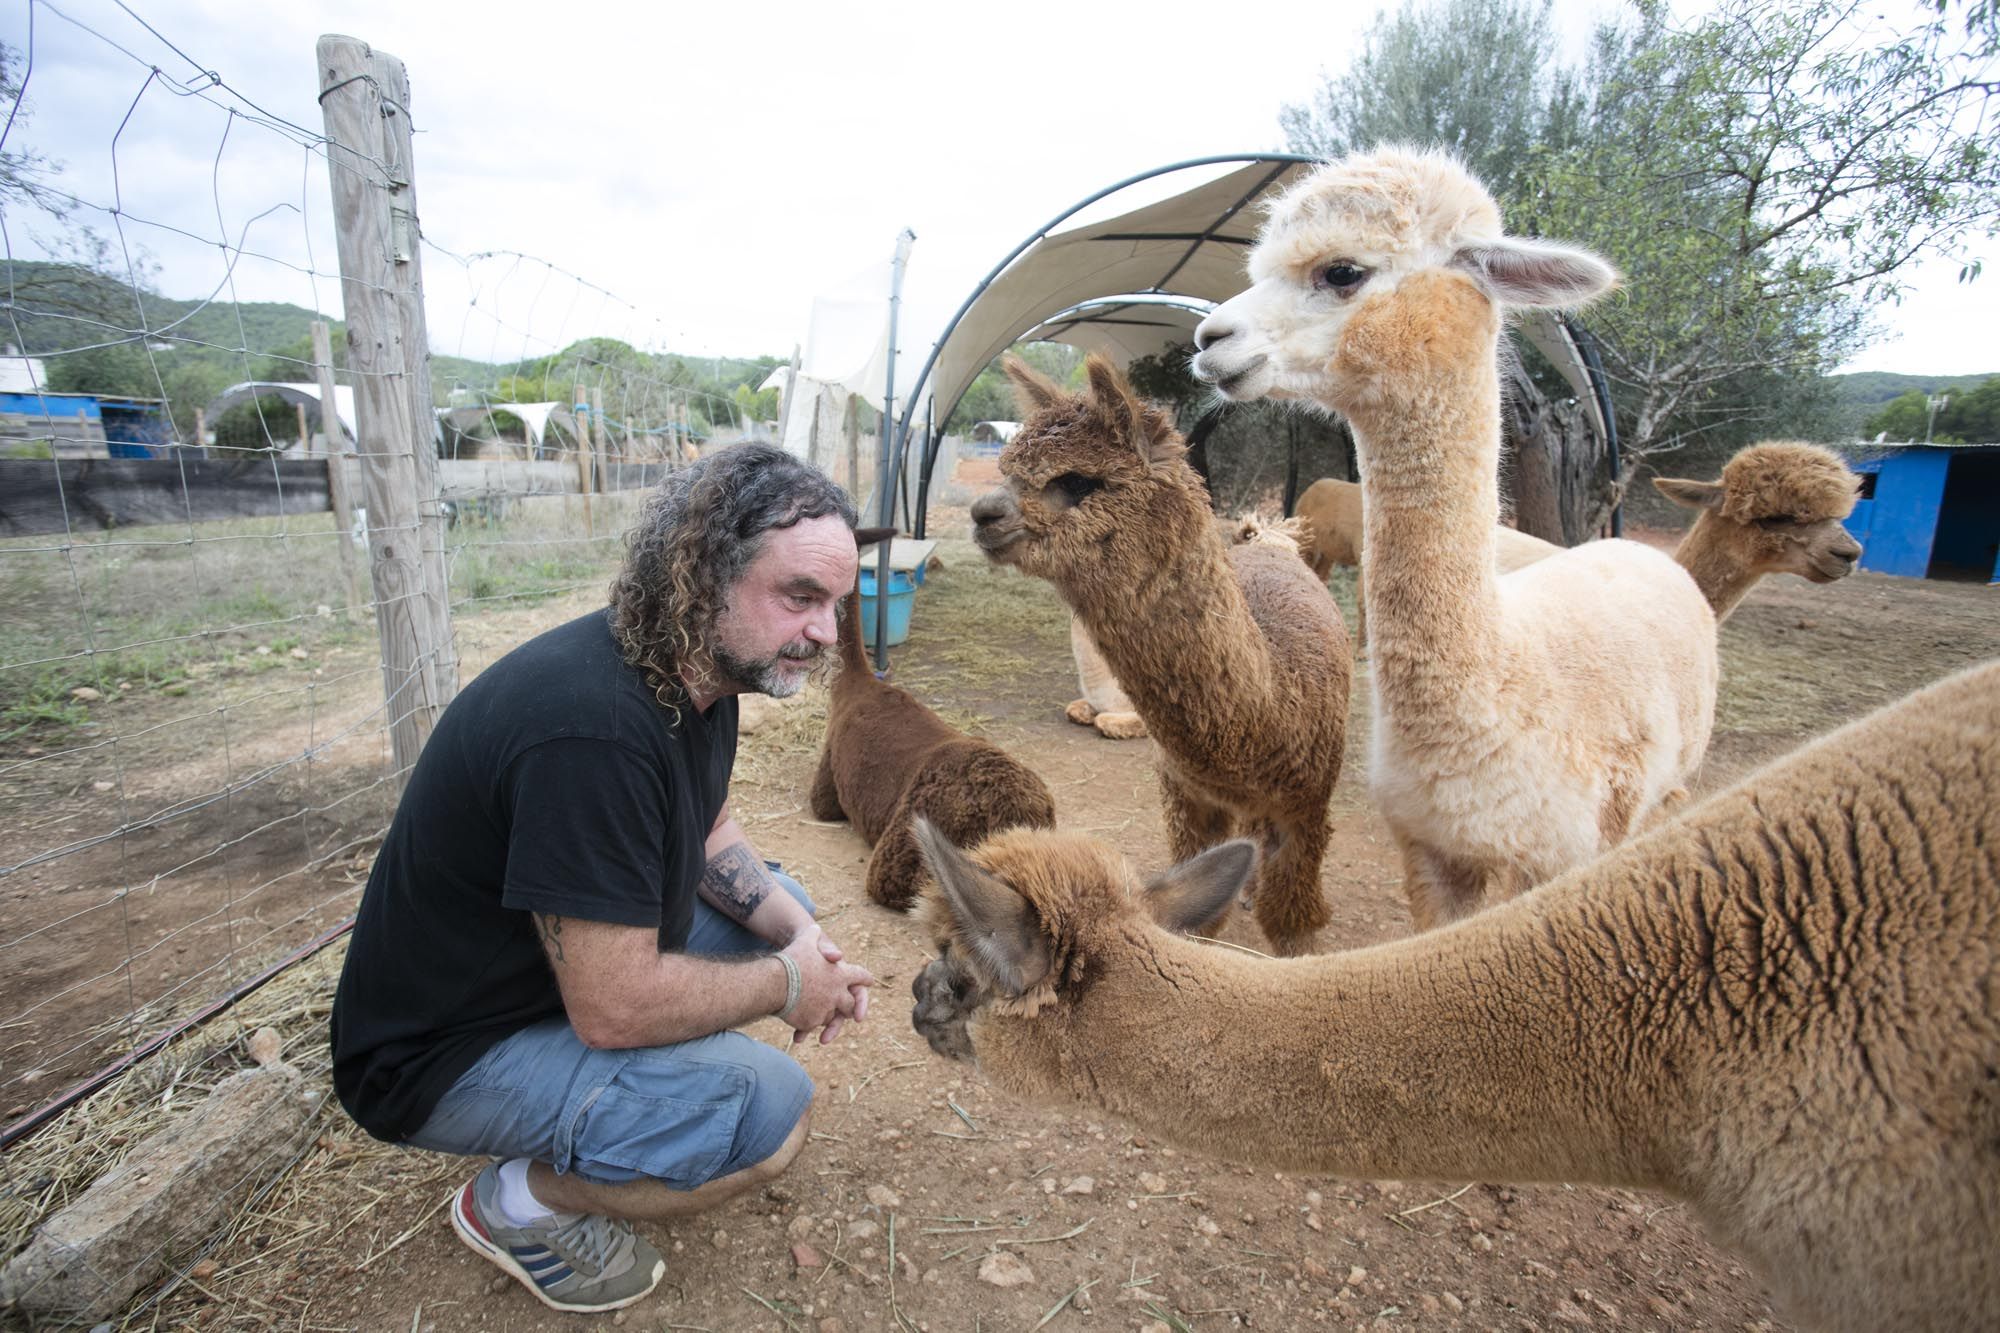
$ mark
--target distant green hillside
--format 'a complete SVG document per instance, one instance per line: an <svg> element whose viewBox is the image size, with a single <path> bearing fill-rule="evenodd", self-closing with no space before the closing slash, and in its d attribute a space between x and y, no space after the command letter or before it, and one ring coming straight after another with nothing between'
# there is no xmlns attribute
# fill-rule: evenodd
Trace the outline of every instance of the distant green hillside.
<svg viewBox="0 0 2000 1333"><path fill-rule="evenodd" d="M136 290L124 282L72 266L16 260L0 266L0 294L11 284L13 327L0 323L0 337L20 343L22 352L46 359L51 390L167 399L183 434L192 433L194 412L231 384L250 379L293 381L310 379L310 324L323 316L295 304L184 300ZM742 412L770 416L776 394L756 395L755 388L778 362L775 358L686 358L641 352L615 340L586 338L551 356L495 364L449 355L432 356L433 398L442 407L457 393L522 401L567 400L577 382L603 386L608 414L646 416L671 396L692 400L701 428L736 419ZM344 380L345 340L342 322L332 321L335 370ZM121 332L136 326L152 333L144 345Z"/></svg>
<svg viewBox="0 0 2000 1333"><path fill-rule="evenodd" d="M1925 376L1880 372L1860 372L1828 377L1841 401L1878 406L1912 390L1928 393L1948 393L1969 391L2000 374L2000 369L1986 374Z"/></svg>

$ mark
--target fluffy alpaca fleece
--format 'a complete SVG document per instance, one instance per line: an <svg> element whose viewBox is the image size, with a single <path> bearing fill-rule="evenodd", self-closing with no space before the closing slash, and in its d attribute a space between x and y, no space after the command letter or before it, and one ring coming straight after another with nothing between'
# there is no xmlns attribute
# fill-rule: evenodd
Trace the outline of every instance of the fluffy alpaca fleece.
<svg viewBox="0 0 2000 1333"><path fill-rule="evenodd" d="M1070 624L1072 651L1083 696L1068 705L1064 715L1075 724L1092 726L1108 739L1134 739L1147 735L1144 720L1140 717L1078 617L1072 614ZM1217 528L1229 546L1256 543L1270 544L1292 553L1300 553L1306 530L1298 518L1274 522L1254 513L1231 519L1217 519Z"/></svg>
<svg viewBox="0 0 2000 1333"><path fill-rule="evenodd" d="M1769 441L1748 446L1728 461L1717 483L1656 477L1654 484L1664 496L1700 515L1675 552L1675 559L1690 571L1719 619L1725 618L1760 579L1770 573L1792 573L1821 584L1852 574L1863 548L1842 527L1855 506L1860 480L1841 459L1826 449L1803 442Z"/></svg>
<svg viewBox="0 0 2000 1333"><path fill-rule="evenodd" d="M1056 818L1051 794L1038 776L993 743L957 731L905 690L874 677L860 643L859 590L848 594L840 630L841 667L830 688L826 737L808 799L813 817L824 820L848 819L873 849L865 875L865 890L875 903L905 911L914 900L926 873L911 832L911 820L921 814L966 846L995 831L1016 826L1052 829Z"/></svg>
<svg viewBox="0 0 2000 1333"><path fill-rule="evenodd" d="M1326 477L1311 484L1298 500L1295 517L1306 526L1301 553L1319 578L1325 581L1334 566L1361 568L1364 544L1361 485ZM1497 573L1505 574L1534 563L1565 548L1503 525L1494 531ZM1366 641L1366 609L1364 591L1357 585L1355 640Z"/></svg>
<svg viewBox="0 0 2000 1333"><path fill-rule="evenodd" d="M2000 663L1943 682L1764 769L1678 818L1528 895L1446 929L1364 951L1266 962L1173 935L1249 872L1250 848L1229 843L1144 889L1111 847L1073 835L1007 833L967 857L929 829L918 831L941 885L924 908L942 953L916 980L915 1026L941 1054L974 1061L987 1080L1015 1094L1120 1116L1149 1135L1257 1168L1367 1178L1589 1183L1663 1191L1686 1200L1718 1240L1753 1261L1800 1324L1828 1330L1989 1330L2000 1322L2000 840Z"/></svg>
<svg viewBox="0 0 2000 1333"><path fill-rule="evenodd" d="M1306 951L1328 916L1318 872L1329 830L1327 806L1342 760L1350 669L1349 650L1337 607L1280 531L1228 546L1217 528L1204 484L1183 459L1184 444L1164 412L1137 399L1108 360L1091 358L1086 393L1069 394L1012 359L1006 364L1027 409L1025 422L998 460L1005 485L974 503L975 539L991 558L1052 582L1088 631L1159 747L1159 771L1169 843L1183 857L1246 831L1273 848L1253 897L1258 924L1281 953Z"/></svg>
<svg viewBox="0 0 2000 1333"><path fill-rule="evenodd" d="M1231 398L1306 397L1344 415L1353 429L1365 496L1366 591L1375 677L1370 786L1402 852L1412 919L1421 930L1478 910L1488 889L1515 894L1617 844L1654 809L1681 796L1710 739L1717 681L1715 618L1691 576L1668 556L1632 541L1592 541L1503 576L1496 572L1500 430L1497 349L1503 306L1574 305L1610 285L1615 275L1594 255L1503 235L1492 199L1458 164L1443 155L1388 152L1336 161L1303 178L1276 205L1250 257L1251 288L1215 310L1197 331L1196 371Z"/></svg>

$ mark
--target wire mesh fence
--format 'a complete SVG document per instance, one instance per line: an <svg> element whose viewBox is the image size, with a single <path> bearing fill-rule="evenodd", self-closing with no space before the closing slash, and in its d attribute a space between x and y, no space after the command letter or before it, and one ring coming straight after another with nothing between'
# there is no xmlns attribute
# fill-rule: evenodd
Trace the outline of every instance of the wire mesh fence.
<svg viewBox="0 0 2000 1333"><path fill-rule="evenodd" d="M0 242L4 247L0 427L0 1258L119 1156L70 1151L89 1136L63 1113L141 1053L189 1049L184 1031L336 935L351 913L409 765L462 671L599 599L645 491L719 438L738 438L773 411L760 364L666 355L657 322L598 285L531 256L453 245L450 219L417 226L408 93L399 63L361 46L321 53L322 128L272 115L127 6L115 27L32 0L23 46L0 48L7 119L0 136ZM38 77L81 52L130 74L96 93L106 116L101 158L56 166L36 152L32 118L82 111L37 101ZM184 1107L243 1057L211 1044L173 1076L162 1105ZM159 295L153 277L164 266L213 279L195 300ZM70 1165L17 1150L47 1125ZM154 1258L192 1254L190 1238L161 1235ZM297 1154L289 1140L270 1149L267 1175ZM441 279L426 304L424 266ZM132 1100L114 1084L104 1106Z"/></svg>

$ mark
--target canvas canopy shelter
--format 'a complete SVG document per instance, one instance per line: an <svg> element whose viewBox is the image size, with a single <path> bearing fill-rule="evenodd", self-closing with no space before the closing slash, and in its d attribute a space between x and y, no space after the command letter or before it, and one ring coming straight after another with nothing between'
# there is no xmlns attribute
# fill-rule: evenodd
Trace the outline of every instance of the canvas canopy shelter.
<svg viewBox="0 0 2000 1333"><path fill-rule="evenodd" d="M210 423L230 407L264 397L277 397L290 404L306 404L317 419L320 409L320 390L317 383L249 381L230 386L209 402L204 411ZM357 438L353 390L351 386L335 385L334 411L348 444Z"/></svg>
<svg viewBox="0 0 2000 1333"><path fill-rule="evenodd" d="M1068 208L1015 248L973 291L934 342L898 424L894 450L921 457L914 531L920 535L942 429L973 380L999 352L1017 341L1053 340L1104 353L1122 365L1192 339L1193 329L1208 310L1248 287L1244 263L1268 202L1316 163L1292 154L1251 154L1190 160L1125 179ZM1520 328L1574 388L1590 423L1615 451L1607 387L1583 336L1558 314L1526 311ZM1188 187L1107 219L1061 229L1064 223L1091 206L1143 183L1187 179ZM913 429L927 408L933 428Z"/></svg>

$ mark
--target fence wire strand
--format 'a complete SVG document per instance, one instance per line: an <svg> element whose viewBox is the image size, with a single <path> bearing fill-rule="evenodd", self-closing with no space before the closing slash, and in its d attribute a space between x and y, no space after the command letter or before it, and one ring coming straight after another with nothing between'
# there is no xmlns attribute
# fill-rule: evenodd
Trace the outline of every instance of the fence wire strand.
<svg viewBox="0 0 2000 1333"><path fill-rule="evenodd" d="M669 353L663 321L568 268L498 243L459 245L457 219L424 217L414 256L437 276L420 308L433 334L398 363L349 366L339 303L410 300L390 272L340 273L334 186L360 181L374 207L420 170L391 143L341 144L254 101L187 42L123 0L107 23L30 0L23 48L6 51L0 187L0 468L0 1260L116 1160L90 1153L53 1167L22 1125L62 1142L100 1106L132 1104L116 1083L73 1105L66 1091L153 1046L349 918L411 762L397 731L434 711L479 664L541 629L601 604L627 529L652 486L709 447L757 433L776 404L762 382L778 363ZM400 440L355 420L357 399L428 382L430 418ZM38 148L37 125L88 112L102 116L102 153L59 170ZM42 74L81 58L95 71L94 108L33 104ZM307 1149L325 1106L304 1132L260 1159L243 1183L254 1204ZM168 1297L207 1238L163 1237L180 1275L141 1299L140 1312ZM407 123L407 111L371 72L319 96L369 96ZM398 512L382 474L422 477L434 462L437 480ZM331 325L331 404L307 333L314 318ZM826 440L858 457L871 426L850 415ZM415 549L415 581L385 578L386 552ZM398 636L432 614L445 631L407 653ZM198 165L164 169L151 147L165 138ZM207 1054L209 1083L243 1060ZM324 1086L324 1042L302 1068ZM157 1055L118 1074L144 1082Z"/></svg>

